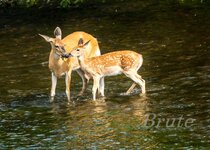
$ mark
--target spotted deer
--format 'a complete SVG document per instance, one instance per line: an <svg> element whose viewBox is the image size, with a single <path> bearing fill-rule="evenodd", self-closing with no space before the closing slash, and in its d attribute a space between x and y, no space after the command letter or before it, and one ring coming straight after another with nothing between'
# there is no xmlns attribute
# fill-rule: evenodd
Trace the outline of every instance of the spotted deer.
<svg viewBox="0 0 210 150"><path fill-rule="evenodd" d="M78 95L82 95L86 87L87 83L87 81L84 75L84 73L80 68L77 58L69 57L67 55L71 49L77 45L79 39L82 38L85 40L89 40L91 41L84 54L83 57L87 58L100 55L100 51L98 43L96 38L95 38L91 35L87 33L78 31L68 35L64 38L62 40L62 33L60 28L56 27L55 31L54 29L54 34L55 38L50 37L45 35L39 34L42 37L48 42L50 43L51 47L51 51L49 55L49 68L51 71L51 78L52 82L51 89L51 101L55 100L54 99L56 88L57 82L57 78L62 77L60 76L65 75L66 91L67 98L69 103L71 101L70 96L70 90L71 74L74 69L79 75L82 79L83 83L82 89Z"/></svg>
<svg viewBox="0 0 210 150"><path fill-rule="evenodd" d="M109 76L114 76L122 73L134 81L134 82L127 92L127 94L131 92L136 85L137 84L141 87L141 91L142 93L146 93L145 86L145 82L142 78L137 72L142 65L143 61L143 59L142 55L137 53L133 51L127 50L118 51L107 53L102 55L89 58L85 58L85 53L87 49L86 49L89 44L91 41L89 40L85 43L83 43L83 39L81 37L80 39L77 46L69 53L69 56L73 57L77 57L79 62L80 67L84 72L88 79L89 78L93 78L93 89L92 87L93 100L96 100L96 91L99 90L98 92L103 96L104 96L104 77Z"/></svg>

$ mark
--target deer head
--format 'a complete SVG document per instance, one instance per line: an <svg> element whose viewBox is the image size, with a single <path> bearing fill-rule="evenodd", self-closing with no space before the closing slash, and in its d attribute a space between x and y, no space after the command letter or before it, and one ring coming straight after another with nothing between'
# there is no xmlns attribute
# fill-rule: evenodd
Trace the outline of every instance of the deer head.
<svg viewBox="0 0 210 150"><path fill-rule="evenodd" d="M62 58L67 58L69 57L68 54L66 54L65 46L61 39L62 39L62 33L60 28L58 27L56 27L54 31L55 38L50 37L45 35L40 34L38 34L46 40L47 43L48 41L51 45L51 47L54 53L58 56Z"/></svg>
<svg viewBox="0 0 210 150"><path fill-rule="evenodd" d="M72 57L76 57L83 56L85 52L85 50L88 45L90 41L90 40L85 43L84 42L82 38L80 38L78 42L78 43L77 47L74 48L70 53L70 54Z"/></svg>

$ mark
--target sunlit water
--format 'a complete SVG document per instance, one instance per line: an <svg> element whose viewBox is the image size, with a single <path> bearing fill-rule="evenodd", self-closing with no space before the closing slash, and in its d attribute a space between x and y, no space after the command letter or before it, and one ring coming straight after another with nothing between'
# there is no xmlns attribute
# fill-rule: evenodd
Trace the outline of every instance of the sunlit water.
<svg viewBox="0 0 210 150"><path fill-rule="evenodd" d="M210 149L210 97L209 92L210 80L210 21L210 9L201 5L191 8L176 4L158 3L151 1L140 2L136 3L132 1L116 4L71 11L42 13L35 14L30 11L28 15L22 16L18 13L9 12L2 15L0 35L0 129L0 149L123 149ZM147 96L139 96L140 89L136 88L131 95L123 95L132 82L124 76L110 77L105 78L105 98L94 103L91 99L91 93L92 81L83 97L76 97L82 86L81 79L74 73L72 79L71 95L76 104L68 106L65 94L64 78L59 79L56 98L54 103L49 103L50 79L50 74L47 63L50 46L39 37L38 33L53 35L53 31L56 26L60 26L63 30L63 36L78 30L82 30L92 34L99 40L102 53L122 49L131 49L143 54L145 62L139 72L146 81ZM157 125L159 119L177 119L172 127L167 127L164 121ZM145 125L146 117L156 115L152 126L152 121ZM185 124L188 119L192 119L194 123ZM177 123L181 117L181 124ZM49 13L54 13L53 18Z"/></svg>

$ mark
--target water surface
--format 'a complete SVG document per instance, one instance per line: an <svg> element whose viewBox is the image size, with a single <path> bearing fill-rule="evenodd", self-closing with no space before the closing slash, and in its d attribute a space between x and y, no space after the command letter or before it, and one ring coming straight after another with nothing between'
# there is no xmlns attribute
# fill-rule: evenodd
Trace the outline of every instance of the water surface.
<svg viewBox="0 0 210 150"><path fill-rule="evenodd" d="M0 48L0 143L1 149L210 149L210 97L209 92L210 80L210 61L209 57L210 45L210 10L208 5L198 3L190 7L184 4L167 2L150 1L132 1L95 6L88 8L60 11L51 10L47 11L41 10L24 12L11 10L6 13L1 13ZM132 49L144 55L144 63L139 72L146 81L147 91L146 96L139 96L140 89L136 88L131 95L123 95L132 82L124 76L110 77L105 78L105 101L100 100L96 102L91 101L91 91L92 83L91 81L84 96L77 98L76 95L80 90L82 84L80 79L76 73L73 74L71 92L72 98L75 102L75 106L68 106L65 91L64 77L58 81L57 92L54 104L49 102L50 80L50 73L47 66L50 45L44 42L37 34L40 33L53 36L53 31L56 26L60 26L65 36L72 32L80 30L90 33L98 39L102 53L123 49ZM163 123L156 129L158 119L170 119L183 117L181 127L177 126L177 121L172 128ZM156 114L155 126L145 127L145 119L148 114ZM191 127L187 127L183 124L188 118L195 119Z"/></svg>

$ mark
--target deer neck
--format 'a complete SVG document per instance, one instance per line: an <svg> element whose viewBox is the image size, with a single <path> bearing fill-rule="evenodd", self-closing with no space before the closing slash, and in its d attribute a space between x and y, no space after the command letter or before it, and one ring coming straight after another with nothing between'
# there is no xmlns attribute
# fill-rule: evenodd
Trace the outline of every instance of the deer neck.
<svg viewBox="0 0 210 150"><path fill-rule="evenodd" d="M55 52L56 51L52 49L50 53L50 54L49 58L50 56L49 60L54 62L58 62L60 60L60 56Z"/></svg>
<svg viewBox="0 0 210 150"><path fill-rule="evenodd" d="M78 61L81 68L85 68L86 66L85 59L84 55L82 55L78 57Z"/></svg>
<svg viewBox="0 0 210 150"><path fill-rule="evenodd" d="M50 58L51 56L54 60L58 61L60 58L60 54L59 56L53 48L52 49L50 55L51 55Z"/></svg>
<svg viewBox="0 0 210 150"><path fill-rule="evenodd" d="M65 61L62 60L60 56L56 53L54 53L56 52L52 49L49 56L49 67L51 71L55 72L59 71L59 73L62 69L63 71L65 67L64 66Z"/></svg>

